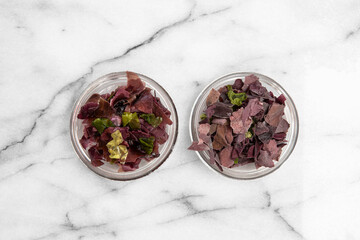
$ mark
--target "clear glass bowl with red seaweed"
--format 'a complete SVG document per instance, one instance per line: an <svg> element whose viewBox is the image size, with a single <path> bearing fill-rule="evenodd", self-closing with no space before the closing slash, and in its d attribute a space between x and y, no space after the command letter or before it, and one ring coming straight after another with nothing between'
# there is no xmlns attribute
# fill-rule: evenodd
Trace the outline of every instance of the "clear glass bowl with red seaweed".
<svg viewBox="0 0 360 240"><path fill-rule="evenodd" d="M176 141L178 130L178 119L176 109L168 93L155 81L143 75L131 72L119 72L105 75L96 80L81 94L74 107L70 123L71 139L75 150L80 159L94 172L104 177L116 180L127 180L139 178L151 172L157 168L167 159L173 148Z"/></svg>
<svg viewBox="0 0 360 240"><path fill-rule="evenodd" d="M201 93L194 104L190 118L190 135L192 143L188 150L194 150L205 164L217 172L229 177L239 179L251 179L264 176L279 168L288 158L292 152L296 144L299 126L298 116L294 103L288 93L274 80L264 75L248 72L235 73L224 76L210 83Z"/></svg>

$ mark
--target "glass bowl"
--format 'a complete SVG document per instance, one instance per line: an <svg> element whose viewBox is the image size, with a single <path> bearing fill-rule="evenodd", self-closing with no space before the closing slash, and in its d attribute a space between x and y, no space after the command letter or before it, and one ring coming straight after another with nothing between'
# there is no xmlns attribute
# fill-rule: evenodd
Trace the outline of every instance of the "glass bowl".
<svg viewBox="0 0 360 240"><path fill-rule="evenodd" d="M190 135L191 141L197 141L199 140L197 127L198 128L200 116L206 108L206 99L209 93L212 88L216 89L229 84L233 84L236 79L240 79L244 80L245 76L253 74L258 77L262 85L267 88L268 91L272 91L276 97L282 94L286 97L286 106L284 110L284 118L289 122L290 126L286 138L288 144L283 147L279 161L274 161L275 166L271 168L261 167L256 169L255 164L252 163L241 166L230 168L223 167L223 171L220 170L216 164L211 164L209 155L207 151L195 151L199 157L208 167L216 172L228 177L238 179L252 179L264 176L278 169L288 158L294 149L297 141L299 126L299 121L297 111L293 101L287 92L274 80L266 76L257 73L247 72L240 72L238 73L233 73L219 78L207 85L196 99L191 112L189 128L190 126Z"/></svg>
<svg viewBox="0 0 360 240"><path fill-rule="evenodd" d="M173 124L167 127L166 131L169 136L167 142L159 146L159 150L160 156L148 162L146 160L142 160L137 170L126 172L118 172L118 166L104 161L104 165L97 167L92 165L87 151L83 149L79 141L83 134L82 120L77 118L77 116L81 108L86 102L92 94L96 93L101 94L108 93L114 90L119 86L127 84L127 79L126 72L117 72L108 74L99 78L90 84L84 92L79 97L74 106L70 121L70 131L72 144L76 153L85 165L100 176L115 180L130 180L142 177L157 169L169 156L173 149L177 138L178 130L178 118L175 106L171 98L164 88L147 76L137 73L141 80L145 82L146 86L152 90L152 94L160 98L161 102L171 113L170 119L172 120Z"/></svg>

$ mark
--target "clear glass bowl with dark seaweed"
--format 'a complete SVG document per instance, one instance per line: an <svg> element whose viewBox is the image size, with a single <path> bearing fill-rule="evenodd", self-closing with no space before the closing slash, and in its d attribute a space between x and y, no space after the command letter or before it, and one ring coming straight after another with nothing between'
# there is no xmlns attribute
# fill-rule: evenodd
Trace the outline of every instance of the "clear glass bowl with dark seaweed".
<svg viewBox="0 0 360 240"><path fill-rule="evenodd" d="M129 180L139 178L148 174L156 169L168 158L171 153L177 138L178 130L178 118L175 106L171 98L164 88L155 81L144 75L136 73L141 80L145 83L145 86L151 90L151 94L157 97L163 106L171 112L170 119L172 123L171 125L167 125L165 130L168 136L167 141L159 146L157 155L150 161L142 160L135 170L127 171L119 171L119 166L110 162L105 161L99 166L94 166L94 165L88 151L84 148L81 142L84 132L84 127L83 120L78 118L82 108L94 94L104 95L110 93L121 86L127 86L127 72L117 72L108 74L99 78L90 84L77 100L74 106L70 121L70 128L71 140L76 153L85 165L94 172L104 177L115 180ZM120 101L113 107L118 111L123 112L122 105ZM126 143L131 145L131 142Z"/></svg>
<svg viewBox="0 0 360 240"><path fill-rule="evenodd" d="M299 121L297 111L294 103L289 94L274 80L261 74L250 72L240 72L226 75L217 79L206 86L195 101L191 113L189 126L191 142L193 142L192 146L188 149L194 150L203 148L207 150L196 151L196 153L199 157L208 167L216 172L228 177L238 179L252 179L264 176L278 169L289 157L293 151L297 141L299 128ZM230 164L233 166L223 167L220 161L214 161L214 155L210 158L210 152L206 146L204 145L199 132L199 126L208 120L201 121L207 116L203 113L208 109L208 97L211 92L235 84L236 79L241 79L241 82L246 82L245 77L254 76L266 90L275 96L281 96L285 97L285 105L282 118L286 120L289 124L285 139L283 139L284 144L281 147L281 153L271 167L260 166L252 161L246 162L246 158L243 164ZM210 129L210 135L214 141L214 133ZM233 99L236 100L240 100L249 101L249 99L240 99L243 96L239 96L239 99ZM237 106L233 105L235 107L234 112L239 110ZM245 134L254 135L251 131ZM198 143L202 143L202 147L199 147ZM222 122L221 118L216 121ZM202 131L204 131L204 124L202 127ZM233 161L238 161L238 159L233 159ZM212 145L211 140L209 145ZM229 120L227 124L229 125Z"/></svg>

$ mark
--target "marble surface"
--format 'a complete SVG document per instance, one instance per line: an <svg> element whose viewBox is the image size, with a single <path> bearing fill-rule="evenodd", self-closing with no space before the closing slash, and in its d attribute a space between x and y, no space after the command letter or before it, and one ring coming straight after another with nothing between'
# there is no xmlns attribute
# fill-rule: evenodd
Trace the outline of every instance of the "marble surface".
<svg viewBox="0 0 360 240"><path fill-rule="evenodd" d="M253 1L176 0L92 1L0 0L0 123L0 239L258 239L360 239L360 199L360 135L358 103L360 71L360 1L293 0ZM291 95L297 106L300 118L300 133L298 143L292 155L280 169L263 178L249 181L237 181L223 177L211 171L197 158L196 154L185 150L189 144L188 121L192 104L199 93L211 80L228 73L238 71L255 71L269 76L278 81ZM99 177L83 165L72 149L69 134L69 118L73 103L82 90L92 81L107 72L131 70L150 76L164 86L176 104L180 121L178 141L170 158L155 172L138 180L126 182L116 182Z"/></svg>

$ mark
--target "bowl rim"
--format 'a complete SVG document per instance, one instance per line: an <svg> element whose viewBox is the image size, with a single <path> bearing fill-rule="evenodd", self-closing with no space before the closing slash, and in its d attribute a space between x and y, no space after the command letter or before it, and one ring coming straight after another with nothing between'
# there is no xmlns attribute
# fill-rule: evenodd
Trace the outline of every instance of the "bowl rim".
<svg viewBox="0 0 360 240"><path fill-rule="evenodd" d="M294 142L292 149L290 149L289 153L284 160L275 167L272 168L272 170L262 175L249 177L238 177L227 175L223 171L219 171L215 169L201 156L199 151L195 151L197 155L205 165L209 168L214 172L221 175L234 180L253 180L261 178L267 176L280 168L286 161L290 156L294 150L296 146L298 138L299 132L299 127L300 123L298 114L296 106L290 95L288 93L278 82L271 78L265 75L259 73L253 72L232 72L221 76L212 81L204 87L195 100L193 105L191 109L191 112L189 120L189 133L191 142L195 141L194 140L192 132L192 120L195 113L195 109L199 102L201 97L204 95L206 90L212 85L216 82L222 79L234 76L240 75L249 75L253 74L260 77L266 78L269 80L288 96L287 100L291 102L294 108L294 113L296 121L296 128Z"/></svg>
<svg viewBox="0 0 360 240"><path fill-rule="evenodd" d="M177 141L179 125L178 116L177 110L173 100L168 92L164 89L162 85L157 82L153 79L143 74L138 73L133 71L120 71L118 72L112 72L101 76L97 78L93 81L89 83L85 89L80 93L74 103L71 111L69 132L72 144L71 144L77 156L85 166L87 166L91 171L104 178L117 181L129 181L138 179L148 175L153 172L161 166L169 157L173 151ZM118 76L124 74L126 75L127 72L131 72L137 74L141 80L146 82L148 81L143 79L148 79L157 85L165 94L168 99L174 110L172 113L174 117L175 128L174 133L174 139L172 144L166 155L162 161L158 165L151 169L137 176L128 178L122 178L116 177L121 175L121 173L112 173L110 174L98 167L93 166L89 160L82 154L80 149L76 148L77 142L79 141L75 136L73 129L73 121L76 108L80 101L86 94L90 90L98 86L102 81L107 80L112 78L110 77ZM76 115L74 119L77 119Z"/></svg>

